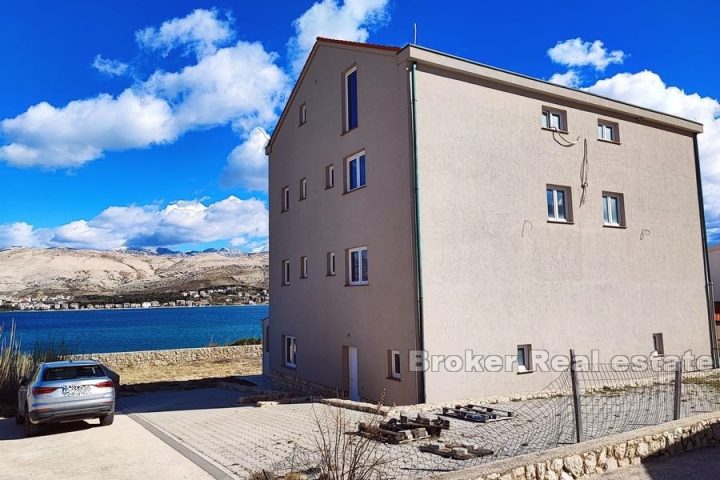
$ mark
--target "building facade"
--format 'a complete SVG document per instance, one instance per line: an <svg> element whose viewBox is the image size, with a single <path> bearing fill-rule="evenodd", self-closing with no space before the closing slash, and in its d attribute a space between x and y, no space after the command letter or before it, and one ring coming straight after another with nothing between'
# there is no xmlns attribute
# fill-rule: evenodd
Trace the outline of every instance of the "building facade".
<svg viewBox="0 0 720 480"><path fill-rule="evenodd" d="M711 354L711 306L696 144L700 124L507 72L412 45L403 49L318 39L267 147L270 173L270 284L273 295L266 329L266 370L276 375L325 386L346 397L403 404L540 390L559 374L547 368L550 359L568 354L570 348L608 363L615 355Z"/></svg>

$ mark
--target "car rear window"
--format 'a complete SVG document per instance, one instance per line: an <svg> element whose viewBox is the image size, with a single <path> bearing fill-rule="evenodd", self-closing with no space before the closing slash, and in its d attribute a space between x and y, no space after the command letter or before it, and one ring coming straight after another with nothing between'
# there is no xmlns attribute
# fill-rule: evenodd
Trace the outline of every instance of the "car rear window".
<svg viewBox="0 0 720 480"><path fill-rule="evenodd" d="M84 365L82 366L73 366L49 368L44 372L43 379L45 381L67 380L89 378L104 377L105 373L99 365Z"/></svg>

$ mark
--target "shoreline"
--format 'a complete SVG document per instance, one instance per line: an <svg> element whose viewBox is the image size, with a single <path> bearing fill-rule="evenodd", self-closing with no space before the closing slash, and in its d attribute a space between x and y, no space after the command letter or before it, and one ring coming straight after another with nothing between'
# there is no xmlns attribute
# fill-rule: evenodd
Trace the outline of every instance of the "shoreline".
<svg viewBox="0 0 720 480"><path fill-rule="evenodd" d="M202 308L202 309L215 307L216 308L241 307L259 307L264 306L269 307L269 303L260 303L252 305L246 304L220 305L211 305L175 306L163 306L143 308L144 307L127 307L104 309L106 308L98 309L93 308L91 309L60 309L38 310L24 309L26 310L0 310L0 315L7 313L47 313L70 312L84 312L88 311L97 312L136 310L178 309L195 309Z"/></svg>

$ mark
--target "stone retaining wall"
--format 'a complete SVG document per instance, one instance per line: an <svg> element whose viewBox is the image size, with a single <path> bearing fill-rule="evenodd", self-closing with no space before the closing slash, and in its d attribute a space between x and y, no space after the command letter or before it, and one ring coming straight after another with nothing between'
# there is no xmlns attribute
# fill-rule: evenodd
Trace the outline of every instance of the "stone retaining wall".
<svg viewBox="0 0 720 480"><path fill-rule="evenodd" d="M171 365L203 360L205 361L256 358L262 357L262 345L245 345L243 346L230 346L165 350L107 353L101 353L82 355L72 355L65 358L75 360L92 358L101 362L112 368L124 368L138 365L149 366Z"/></svg>
<svg viewBox="0 0 720 480"><path fill-rule="evenodd" d="M659 425L599 439L516 457L464 470L433 476L428 478L448 480L570 480L642 463L648 457L659 455L672 455L696 448L720 444L720 411L708 414L698 415Z"/></svg>

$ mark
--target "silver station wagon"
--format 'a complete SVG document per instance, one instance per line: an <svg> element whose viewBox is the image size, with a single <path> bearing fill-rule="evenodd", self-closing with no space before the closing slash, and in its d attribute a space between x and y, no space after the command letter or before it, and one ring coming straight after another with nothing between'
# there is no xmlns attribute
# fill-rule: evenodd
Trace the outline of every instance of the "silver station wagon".
<svg viewBox="0 0 720 480"><path fill-rule="evenodd" d="M115 384L109 371L97 361L59 361L40 364L31 378L23 380L19 389L16 422L25 425L25 436L31 436L37 433L40 424L63 422L95 418L99 418L101 426L113 424L115 405Z"/></svg>

